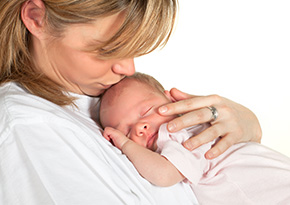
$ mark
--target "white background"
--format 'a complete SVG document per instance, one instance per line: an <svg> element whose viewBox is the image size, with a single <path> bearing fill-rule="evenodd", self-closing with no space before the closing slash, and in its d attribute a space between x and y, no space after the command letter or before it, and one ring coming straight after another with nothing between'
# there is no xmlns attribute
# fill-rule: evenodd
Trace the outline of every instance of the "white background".
<svg viewBox="0 0 290 205"><path fill-rule="evenodd" d="M150 74L159 80L167 90L175 86L185 92L198 95L218 94L244 105L249 108L258 116L263 132L262 143L290 157L290 66L290 0L245 0L241 1L227 0L206 0L202 1L192 0L180 0L178 19L175 30L168 44L161 50L136 59L136 70Z"/></svg>

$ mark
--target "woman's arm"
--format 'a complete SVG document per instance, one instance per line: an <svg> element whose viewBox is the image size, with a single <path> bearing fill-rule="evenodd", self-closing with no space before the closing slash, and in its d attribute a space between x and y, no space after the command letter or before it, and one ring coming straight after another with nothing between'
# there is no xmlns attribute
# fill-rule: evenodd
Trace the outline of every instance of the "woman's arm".
<svg viewBox="0 0 290 205"><path fill-rule="evenodd" d="M115 146L121 150L128 158L133 164L140 174L141 175L150 182L155 185L165 187L173 185L183 180L184 176L177 170L175 166L165 158L158 154L150 150L139 145L131 140L122 133L114 128L106 127L104 131L104 136L108 141L112 140Z"/></svg>
<svg viewBox="0 0 290 205"><path fill-rule="evenodd" d="M206 158L211 159L217 157L234 144L241 142L253 141L260 142L262 134L261 128L257 118L254 113L247 108L241 105L222 97L216 95L204 96L195 96L184 93L174 88L170 92L171 95L177 102L166 105L159 108L159 111L161 115L185 114L180 117L175 119L168 123L168 129L170 132L174 132L190 126L210 121L212 113L210 111L207 107L214 106L218 112L218 117L214 122L210 122L212 126L208 128L203 132L185 142L184 145L187 149L192 150L202 145L219 137L223 138L212 148L205 154Z"/></svg>

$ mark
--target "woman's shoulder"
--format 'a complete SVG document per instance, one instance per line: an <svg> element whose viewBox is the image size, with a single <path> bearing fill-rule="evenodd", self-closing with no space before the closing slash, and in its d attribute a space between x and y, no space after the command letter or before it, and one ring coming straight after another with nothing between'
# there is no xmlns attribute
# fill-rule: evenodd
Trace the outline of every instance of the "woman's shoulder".
<svg viewBox="0 0 290 205"><path fill-rule="evenodd" d="M72 106L66 106L62 107L42 98L31 94L17 84L12 82L13 83L7 83L0 86L0 107L1 119L0 119L2 126L3 124L21 122L26 123L26 124L35 122L52 123L59 123L65 121L69 121L73 122L80 121L79 119L77 120L75 119L81 117L81 120L90 121L90 117L87 113L83 115L84 111ZM88 103L82 103L86 105L90 103ZM84 109L89 109L85 107Z"/></svg>
<svg viewBox="0 0 290 205"><path fill-rule="evenodd" d="M89 130L93 129L94 131L99 130L98 125L85 113L72 106L62 107L40 97L31 94L24 89L19 86L15 83L7 83L0 86L0 111L1 115L0 120L0 137L4 133L10 133L11 131L20 127L26 127L32 129L40 129L40 127L46 127L46 129L51 129L72 130L77 133L86 130L91 133ZM87 102L82 104L88 104Z"/></svg>
<svg viewBox="0 0 290 205"><path fill-rule="evenodd" d="M24 89L17 85L16 83L10 82L11 83L6 83L0 86L0 106L1 114L9 118L13 118L13 120L23 117L28 118L26 117L41 116L53 112L58 106L44 99L29 93Z"/></svg>
<svg viewBox="0 0 290 205"><path fill-rule="evenodd" d="M20 121L27 123L34 121L49 123L57 123L65 121L69 121L76 124L81 123L96 123L91 119L97 112L97 106L98 99L85 96L76 95L75 105L61 106L55 104L43 98L31 94L24 89L20 86L15 83L11 82L10 83L6 83L0 86L0 109L1 117L0 122L6 123L13 121L14 123ZM4 124L0 124L1 127Z"/></svg>

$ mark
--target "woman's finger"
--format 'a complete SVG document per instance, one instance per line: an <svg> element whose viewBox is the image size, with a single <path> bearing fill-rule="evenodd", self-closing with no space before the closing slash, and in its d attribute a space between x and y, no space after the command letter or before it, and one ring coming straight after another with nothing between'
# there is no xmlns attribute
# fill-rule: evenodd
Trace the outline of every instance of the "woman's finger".
<svg viewBox="0 0 290 205"><path fill-rule="evenodd" d="M218 124L213 125L206 129L204 131L197 135L193 137L192 137L185 142L183 143L184 147L191 151L200 146L204 144L212 141L220 136L224 135L225 133L223 132L224 128L222 127L224 127L222 123L218 123Z"/></svg>
<svg viewBox="0 0 290 205"><path fill-rule="evenodd" d="M234 134L228 134L220 139L215 146L213 146L210 150L205 153L205 157L208 159L212 159L217 157L223 153L230 147L235 144L236 144L238 139L237 138Z"/></svg>
<svg viewBox="0 0 290 205"><path fill-rule="evenodd" d="M214 105L218 105L221 103L222 99L220 96L216 95L210 95L208 96L197 96L182 100L172 103L170 103L160 107L159 109L159 113L162 115L171 115L182 114L187 113L194 110L199 109L210 106Z"/></svg>
<svg viewBox="0 0 290 205"><path fill-rule="evenodd" d="M178 101L194 97L196 96L185 93L181 91L176 88L172 88L170 91L171 96L177 101Z"/></svg>
<svg viewBox="0 0 290 205"><path fill-rule="evenodd" d="M204 108L203 108L189 112L174 119L169 122L167 126L168 126L168 130L171 132L175 132L180 130L184 128L199 124L203 123L208 122L212 119L212 112L206 107Z"/></svg>

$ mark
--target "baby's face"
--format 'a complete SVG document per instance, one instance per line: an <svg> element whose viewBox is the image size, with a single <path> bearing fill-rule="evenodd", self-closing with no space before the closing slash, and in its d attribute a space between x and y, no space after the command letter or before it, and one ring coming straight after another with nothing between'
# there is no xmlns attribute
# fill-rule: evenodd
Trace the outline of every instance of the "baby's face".
<svg viewBox="0 0 290 205"><path fill-rule="evenodd" d="M158 109L160 106L171 102L169 97L165 95L152 90L149 86L146 85L131 79L127 79L116 85L111 89L115 89L117 94L122 86L122 91L120 95L113 95L108 93L104 96L101 107L100 113L102 125L105 127L112 127L119 130L133 141L142 146L150 149L154 151L157 149L156 144L156 140L158 136L158 132L160 125L174 118L174 116L169 116L165 117L158 114ZM113 102L110 106L108 102Z"/></svg>

